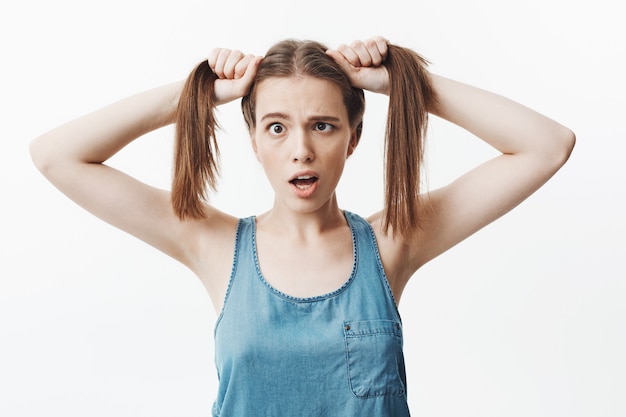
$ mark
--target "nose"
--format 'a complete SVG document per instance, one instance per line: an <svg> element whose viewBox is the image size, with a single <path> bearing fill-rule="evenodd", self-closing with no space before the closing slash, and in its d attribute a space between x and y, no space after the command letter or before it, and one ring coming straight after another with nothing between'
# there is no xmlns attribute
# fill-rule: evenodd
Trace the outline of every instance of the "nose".
<svg viewBox="0 0 626 417"><path fill-rule="evenodd" d="M313 161L315 157L310 137L308 133L302 130L298 130L298 131L294 133L291 139L293 144L292 153L292 158L293 162L309 162Z"/></svg>

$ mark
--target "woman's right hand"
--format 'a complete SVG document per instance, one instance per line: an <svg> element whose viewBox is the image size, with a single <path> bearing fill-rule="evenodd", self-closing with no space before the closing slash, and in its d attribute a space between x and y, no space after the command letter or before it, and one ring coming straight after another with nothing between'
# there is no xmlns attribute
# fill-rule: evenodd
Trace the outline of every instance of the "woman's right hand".
<svg viewBox="0 0 626 417"><path fill-rule="evenodd" d="M224 104L244 96L248 93L257 71L258 66L263 58L249 54L245 55L240 51L221 48L216 48L209 54L208 63L213 72L217 75L218 79L215 83L215 97L217 104Z"/></svg>

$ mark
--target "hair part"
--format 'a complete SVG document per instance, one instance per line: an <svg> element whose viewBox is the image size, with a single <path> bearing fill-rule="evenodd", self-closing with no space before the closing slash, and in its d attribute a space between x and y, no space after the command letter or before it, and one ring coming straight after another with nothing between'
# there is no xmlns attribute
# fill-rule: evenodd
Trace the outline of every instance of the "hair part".
<svg viewBox="0 0 626 417"><path fill-rule="evenodd" d="M357 128L357 141L360 137L362 121L365 106L364 93L362 89L353 87L346 75L330 56L326 55L327 47L317 41L303 41L288 39L274 45L268 51L259 67L253 84L248 95L242 98L241 106L245 121L250 131L256 127L256 115L255 108L258 86L264 79L280 77L314 77L333 83L340 89L348 114L348 118L352 128Z"/></svg>

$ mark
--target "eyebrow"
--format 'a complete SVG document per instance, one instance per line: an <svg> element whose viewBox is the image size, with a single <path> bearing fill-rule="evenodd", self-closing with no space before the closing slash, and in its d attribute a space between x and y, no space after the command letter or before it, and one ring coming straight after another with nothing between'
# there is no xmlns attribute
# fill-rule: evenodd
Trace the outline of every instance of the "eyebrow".
<svg viewBox="0 0 626 417"><path fill-rule="evenodd" d="M267 114L266 114L261 117L260 122L262 122L267 119L271 119L275 118L280 119L290 120L290 115L280 112L272 112ZM309 121L328 121L339 122L341 119L335 116L325 115L315 115L308 118Z"/></svg>

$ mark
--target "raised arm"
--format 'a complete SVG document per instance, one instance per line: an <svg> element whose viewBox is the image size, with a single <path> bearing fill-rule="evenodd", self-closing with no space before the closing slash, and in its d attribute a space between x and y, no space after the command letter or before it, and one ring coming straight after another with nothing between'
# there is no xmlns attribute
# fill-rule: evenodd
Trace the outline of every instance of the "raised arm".
<svg viewBox="0 0 626 417"><path fill-rule="evenodd" d="M135 139L149 132L174 122L182 82L176 82L135 95L69 122L40 136L33 141L30 148L32 158L36 166L53 185L82 207L103 220L143 240L179 260L185 261L184 249L175 231L180 228L170 207L169 193L149 186L105 164L107 160Z"/></svg>
<svg viewBox="0 0 626 417"><path fill-rule="evenodd" d="M194 256L198 250L200 230L206 231L207 227L219 234L221 221L228 217L207 206L207 219L181 220L174 212L170 199L170 192L149 186L105 164L107 160L135 139L151 131L175 122L179 100L184 83L181 81L153 89L125 99L63 125L35 139L31 144L31 156L36 166L56 187L81 206L105 221L137 237L194 269ZM233 100L245 94L254 77L257 61L251 56L245 56L238 52L229 51L220 55L223 59L215 67L220 79L215 82L214 97L216 105Z"/></svg>
<svg viewBox="0 0 626 417"><path fill-rule="evenodd" d="M415 246L412 258L418 266L435 257L514 208L551 178L567 160L575 144L575 136L569 129L541 114L509 99L487 91L435 75L430 76L438 98L436 106L430 112L467 130L498 150L501 154L468 172L447 186L429 193L429 199L432 204L432 217L425 223L420 244Z"/></svg>
<svg viewBox="0 0 626 417"><path fill-rule="evenodd" d="M427 111L469 131L499 151L501 155L473 169L449 185L426 194L422 199L428 205L429 214L420 219L420 226L411 238L406 239L398 235L380 233L381 227L375 227L384 264L395 293L398 298L406 282L419 267L509 211L529 196L548 180L567 160L576 141L573 132L556 122L520 104L499 95L430 73L430 84L436 99ZM362 42L358 41L328 52L344 69L355 86L389 95L389 76L384 64L388 49L388 41L379 37ZM369 219L375 226L381 223L381 213L377 213Z"/></svg>

